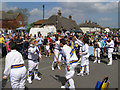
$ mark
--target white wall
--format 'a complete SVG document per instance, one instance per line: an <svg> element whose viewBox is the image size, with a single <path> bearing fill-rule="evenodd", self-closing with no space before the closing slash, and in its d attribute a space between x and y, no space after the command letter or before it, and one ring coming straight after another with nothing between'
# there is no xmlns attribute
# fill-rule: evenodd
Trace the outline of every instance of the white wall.
<svg viewBox="0 0 120 90"><path fill-rule="evenodd" d="M100 28L96 28L84 27L80 27L81 30L85 33L88 31L92 31L90 32L96 31L100 31L101 29Z"/></svg>
<svg viewBox="0 0 120 90"><path fill-rule="evenodd" d="M53 33L51 32L56 33L56 29L55 26L45 26L42 28L31 28L29 34L30 35L31 33L33 37L35 33L37 37L39 31L40 33L41 31L42 36L47 36L48 33Z"/></svg>

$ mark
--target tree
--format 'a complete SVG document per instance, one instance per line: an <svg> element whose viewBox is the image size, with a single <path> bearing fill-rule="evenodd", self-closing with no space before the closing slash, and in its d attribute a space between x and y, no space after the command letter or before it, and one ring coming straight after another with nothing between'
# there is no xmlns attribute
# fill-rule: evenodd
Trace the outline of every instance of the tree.
<svg viewBox="0 0 120 90"><path fill-rule="evenodd" d="M30 24L30 27L34 27L34 22Z"/></svg>
<svg viewBox="0 0 120 90"><path fill-rule="evenodd" d="M14 14L14 11L12 10L7 11L8 14Z"/></svg>
<svg viewBox="0 0 120 90"><path fill-rule="evenodd" d="M28 17L30 16L29 12L27 8L21 9L23 8L17 8L15 11L15 13L19 13L23 16L24 22L24 26L27 26L28 24Z"/></svg>

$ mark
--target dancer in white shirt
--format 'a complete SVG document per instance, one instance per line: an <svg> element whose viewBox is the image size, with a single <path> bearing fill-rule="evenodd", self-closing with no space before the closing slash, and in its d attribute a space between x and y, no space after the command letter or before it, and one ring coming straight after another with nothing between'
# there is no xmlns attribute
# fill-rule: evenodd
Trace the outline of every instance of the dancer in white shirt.
<svg viewBox="0 0 120 90"><path fill-rule="evenodd" d="M38 80L42 80L40 79L42 78L38 77L38 72L39 58L41 61L42 56L41 58L41 54L38 48L38 44L36 42L36 44L34 47L35 42L33 39L30 43L30 46L28 50L28 77L27 81L30 83L32 83L32 79L31 81L32 77L32 69L34 72L34 79Z"/></svg>
<svg viewBox="0 0 120 90"><path fill-rule="evenodd" d="M84 45L82 47L82 52L80 52L81 58L81 66L80 73L76 74L79 76L83 76L85 70L85 75L86 74L89 75L89 44L88 46L89 41L87 37L84 37L83 40ZM85 68L86 68L87 69L85 69Z"/></svg>
<svg viewBox="0 0 120 90"><path fill-rule="evenodd" d="M26 67L25 67L23 59L21 53L20 53L16 50L16 46L15 42L11 41L9 45L10 45L10 47L11 51L6 55L5 62L5 67L3 79L7 79L7 78L10 74L10 78L11 84L12 89L21 89L19 88L24 89L25 88L26 74Z"/></svg>
<svg viewBox="0 0 120 90"><path fill-rule="evenodd" d="M54 48L55 56L54 56L54 60L52 64L52 70L54 70L54 65L57 64L57 60L56 60L56 57L58 58L61 58L59 57L60 51L59 50L60 50L60 45L59 44L60 44L60 39L62 38L60 36L56 37L56 42L55 42L55 49ZM57 65L58 69L60 70L60 68L59 65ZM57 56L55 57L55 56Z"/></svg>
<svg viewBox="0 0 120 90"><path fill-rule="evenodd" d="M66 72L65 79L66 77L66 82L65 86L61 86L61 88L69 88L71 90L75 90L74 80L71 78L73 77L75 72L75 68L78 64L78 59L75 53L74 54L74 49L73 49L67 45L65 40L63 39L61 39L60 42L60 46L64 48L62 48L62 53L64 57L66 57L65 63L67 64L66 68Z"/></svg>

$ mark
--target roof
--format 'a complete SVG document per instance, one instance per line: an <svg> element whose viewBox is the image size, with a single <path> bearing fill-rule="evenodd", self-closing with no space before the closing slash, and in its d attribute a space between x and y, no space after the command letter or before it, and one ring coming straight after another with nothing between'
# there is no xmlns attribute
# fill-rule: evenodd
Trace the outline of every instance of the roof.
<svg viewBox="0 0 120 90"><path fill-rule="evenodd" d="M39 20L34 23L34 25L39 25L44 24L42 23L48 19L46 19L42 20L44 19L40 20Z"/></svg>
<svg viewBox="0 0 120 90"><path fill-rule="evenodd" d="M44 24L47 25L53 25L57 26L57 28L59 31L62 27L64 30L70 30L75 28L75 29L79 30L79 27L74 20L70 19L60 16L56 15L52 15L52 16L48 18L49 19L45 21Z"/></svg>
<svg viewBox="0 0 120 90"><path fill-rule="evenodd" d="M9 14L5 12L0 12L0 19L5 20L6 19L11 20L16 19L19 14L20 13Z"/></svg>
<svg viewBox="0 0 120 90"><path fill-rule="evenodd" d="M78 26L80 27L88 27L95 28L93 27L102 28L99 24L91 23L83 23Z"/></svg>

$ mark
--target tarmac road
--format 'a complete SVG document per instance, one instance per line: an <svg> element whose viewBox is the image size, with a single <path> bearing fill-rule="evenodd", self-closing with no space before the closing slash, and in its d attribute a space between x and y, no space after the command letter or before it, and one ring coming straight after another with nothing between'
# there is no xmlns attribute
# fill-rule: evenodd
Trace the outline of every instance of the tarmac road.
<svg viewBox="0 0 120 90"><path fill-rule="evenodd" d="M109 78L110 84L110 88L118 88L118 62L120 62L120 59L116 60L113 60L113 64L112 66L108 66L106 65L107 61L107 57L105 60L104 58L100 64L96 63L94 65L92 59L90 62L90 75L86 75L82 77L81 76L77 76L78 69L81 67L79 66L76 68L76 72L73 78L74 79L76 88L94 88L96 84L97 81L102 81L104 77L104 76L108 76ZM62 84L66 83L65 82L64 78L65 72L65 67L63 64L62 69L63 71L61 72L60 70L56 69L53 71L51 70L51 66L53 59L53 54L50 58L48 57L42 56L42 61L40 61L39 66L39 70L42 75L41 76L41 81L33 80L33 82L34 83L30 84L26 81L26 86L28 89L33 88L60 88ZM8 80L7 83L4 88L11 88L10 83ZM2 69L4 70L4 59L2 60L3 64L2 67L3 67ZM25 64L27 68L27 60L25 60ZM0 67L2 63L0 61Z"/></svg>

